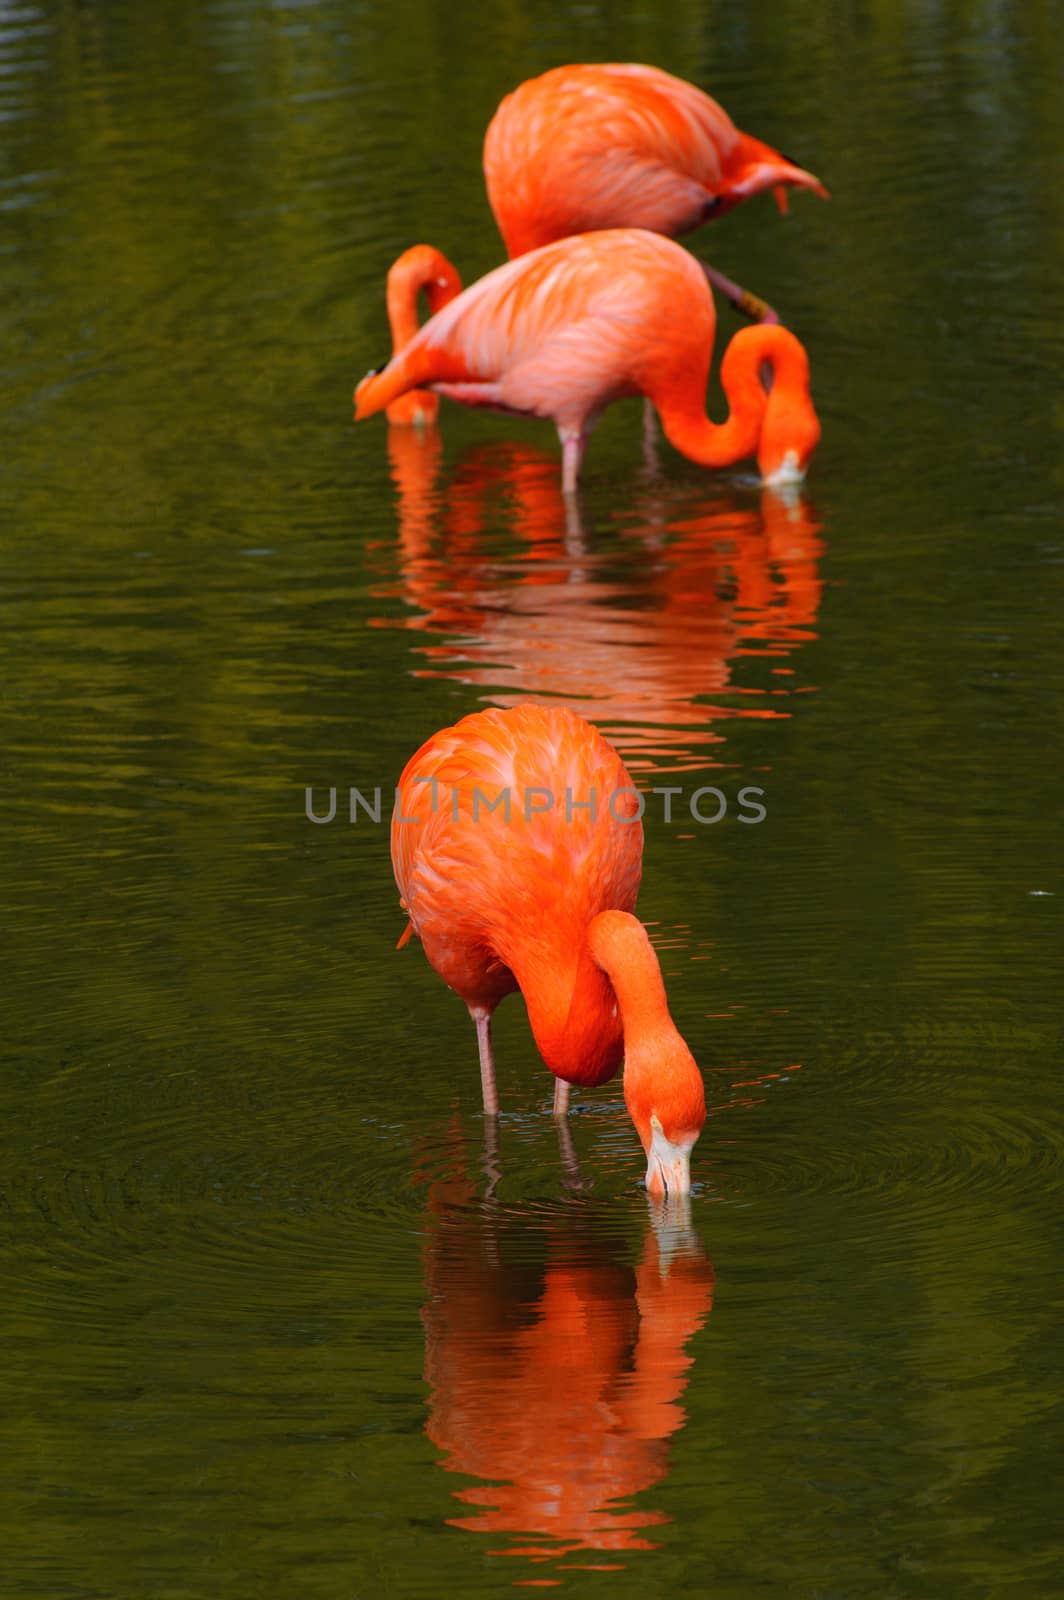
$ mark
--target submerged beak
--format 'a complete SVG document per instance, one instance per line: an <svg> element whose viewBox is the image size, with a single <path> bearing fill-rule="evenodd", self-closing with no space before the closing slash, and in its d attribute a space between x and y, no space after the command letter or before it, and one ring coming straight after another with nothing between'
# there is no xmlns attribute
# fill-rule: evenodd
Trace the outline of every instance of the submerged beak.
<svg viewBox="0 0 1064 1600"><path fill-rule="evenodd" d="M762 482L769 487L778 487L802 483L806 474L806 467L800 463L799 452L795 449L789 449L784 452L781 460L766 470L766 463L760 463L762 474Z"/></svg>
<svg viewBox="0 0 1064 1600"><path fill-rule="evenodd" d="M690 1194L690 1151L694 1141L681 1145L672 1143L665 1137L656 1116L651 1119L652 1140L648 1155L646 1182L647 1192L653 1195L682 1196Z"/></svg>

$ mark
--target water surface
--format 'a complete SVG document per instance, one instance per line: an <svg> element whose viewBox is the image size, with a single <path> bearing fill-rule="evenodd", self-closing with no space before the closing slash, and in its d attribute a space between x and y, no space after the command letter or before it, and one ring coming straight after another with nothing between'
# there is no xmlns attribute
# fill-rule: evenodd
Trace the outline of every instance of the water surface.
<svg viewBox="0 0 1064 1600"><path fill-rule="evenodd" d="M1062 304L1060 13L1052 4L697 7L469 6L0 2L0 610L5 1020L0 1095L4 1592L52 1599L495 1594L532 1582L590 1595L1048 1597L1064 1589L1053 1465L1061 1447L1060 774L1060 371ZM480 136L502 92L549 64L591 59L648 59L710 87L741 122L822 175L833 200L754 201L691 242L776 304L808 345L825 437L804 492L788 501L644 446L639 405L615 407L591 441L579 510L563 506L549 427L449 409L421 440L350 422L353 381L387 351L381 280L399 249L426 238L473 278L501 256L479 174ZM642 912L659 947L674 1014L705 1072L710 1109L689 1217L649 1210L618 1085L579 1098L562 1148L519 1000L498 1013L499 1139L486 1145L469 1019L402 932L383 827L306 821L304 789L388 786L426 735L470 710L559 696L606 730L641 783L764 789L765 822L705 825L649 808Z"/></svg>

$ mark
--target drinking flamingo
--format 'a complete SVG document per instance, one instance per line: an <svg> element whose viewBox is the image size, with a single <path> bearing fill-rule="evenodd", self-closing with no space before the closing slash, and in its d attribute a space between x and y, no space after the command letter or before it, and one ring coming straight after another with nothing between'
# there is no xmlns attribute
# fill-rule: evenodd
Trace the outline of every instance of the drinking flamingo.
<svg viewBox="0 0 1064 1600"><path fill-rule="evenodd" d="M555 1115L566 1113L570 1084L593 1086L612 1078L624 1058L623 1096L647 1157L646 1185L650 1193L689 1193L689 1158L706 1116L703 1080L670 1016L660 969L643 924L633 915L640 879L643 842L639 798L618 755L597 730L565 707L528 704L472 714L433 735L408 762L399 781L391 831L393 868L410 923L399 944L416 932L432 966L465 1002L476 1025L485 1115L493 1118L499 1109L490 1036L491 1015L505 995L521 989L538 1049L555 1077Z"/></svg>
<svg viewBox="0 0 1064 1600"><path fill-rule="evenodd" d="M387 408L408 391L427 387L466 404L550 418L556 423L563 447L563 490L575 490L588 437L603 410L615 399L642 393L653 403L669 441L691 460L709 467L729 466L755 454L765 483L800 481L821 433L809 393L808 360L799 339L777 324L743 328L731 339L721 363L721 380L730 405L728 421L715 425L704 412L716 317L712 294L697 261L673 241L642 229L618 229L567 237L504 264L455 297L423 325L382 369L369 374L355 389L356 421ZM441 280L449 264L435 251Z"/></svg>

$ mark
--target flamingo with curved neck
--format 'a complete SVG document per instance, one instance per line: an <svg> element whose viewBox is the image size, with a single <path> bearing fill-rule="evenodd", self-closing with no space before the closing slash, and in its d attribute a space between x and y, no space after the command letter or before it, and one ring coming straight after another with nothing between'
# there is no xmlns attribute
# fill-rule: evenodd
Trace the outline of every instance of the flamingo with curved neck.
<svg viewBox="0 0 1064 1600"><path fill-rule="evenodd" d="M688 1193L690 1153L706 1118L702 1076L669 1013L660 968L645 930L633 913L641 875L642 835L637 794L617 753L592 726L563 706L526 705L474 714L436 734L410 759L399 781L392 825L392 864L410 924L400 943L416 932L434 969L464 1000L476 1024L485 1115L499 1112L489 1022L502 998L520 988L540 1054L556 1079L555 1114L566 1113L570 1084L594 1087L613 1076L624 1059L624 1100L647 1157L646 1186L651 1193Z"/></svg>
<svg viewBox="0 0 1064 1600"><path fill-rule="evenodd" d="M418 294L424 292L431 316L460 294L462 285L456 269L440 252L428 245L416 245L403 253L393 264L388 274L386 288L387 311L392 337L393 358L414 338L419 328ZM410 390L388 406L386 412L389 423L401 425L429 426L435 422L439 407L439 397L429 390Z"/></svg>
<svg viewBox="0 0 1064 1600"><path fill-rule="evenodd" d="M782 326L763 324L740 330L729 343L720 372L731 412L722 425L706 417L705 400L716 321L712 292L698 263L671 239L639 229L618 229L569 237L535 250L491 272L450 301L409 339L384 368L367 375L355 391L356 421L391 406L410 390L428 387L461 403L553 419L563 444L563 490L575 491L588 438L603 410L615 400L640 393L657 409L667 438L686 456L707 467L727 467L755 454L765 483L801 480L821 433L809 392L808 360L798 339ZM768 391L760 378L764 370L771 376Z"/></svg>

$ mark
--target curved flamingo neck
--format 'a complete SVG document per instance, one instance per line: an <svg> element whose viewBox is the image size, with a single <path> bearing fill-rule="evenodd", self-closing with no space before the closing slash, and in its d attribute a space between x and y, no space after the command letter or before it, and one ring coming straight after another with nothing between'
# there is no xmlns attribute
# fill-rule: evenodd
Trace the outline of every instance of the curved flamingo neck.
<svg viewBox="0 0 1064 1600"><path fill-rule="evenodd" d="M642 922L628 913L608 910L591 920L587 943L593 959L607 975L618 1002L624 1031L624 1099L646 1150L650 1148L655 1126L670 1139L682 1134L697 1137L705 1119L704 1084L691 1053L670 1016L659 963Z"/></svg>
<svg viewBox="0 0 1064 1600"><path fill-rule="evenodd" d="M685 456L703 466L714 468L726 467L754 454L757 448L767 398L759 380L756 361L733 363L726 376L727 358L740 335L736 335L728 349L721 377L729 403L729 416L723 424L716 424L705 414L704 387L693 385L660 400L652 395L667 439Z"/></svg>
<svg viewBox="0 0 1064 1600"><path fill-rule="evenodd" d="M592 1086L610 1079L620 1063L624 1047L621 1017L609 978L593 957L585 938L567 946L564 955L558 945L530 944L521 950L502 953L523 994L536 1043L543 1060L555 1075L569 1082Z"/></svg>
<svg viewBox="0 0 1064 1600"><path fill-rule="evenodd" d="M721 380L729 405L729 416L723 424L715 424L705 414L704 397L693 384L682 391L651 396L659 412L664 431L672 444L689 459L708 467L726 467L757 453L769 397L760 376L763 363L772 369L772 389L782 397L805 381L804 353L794 336L776 324L763 324L739 330L728 344L721 366Z"/></svg>
<svg viewBox="0 0 1064 1600"><path fill-rule="evenodd" d="M642 923L630 913L609 910L592 919L588 929L587 948L594 962L606 973L617 999L625 1038L626 1056L647 1040L659 1037L663 1031L676 1032L669 1011L659 963Z"/></svg>
<svg viewBox="0 0 1064 1600"><path fill-rule="evenodd" d="M404 252L389 270L386 289L387 310L393 341L393 355L405 347L418 331L418 296L421 291L425 292L430 314L434 314L456 297L461 290L461 284L457 271L442 253L427 245L418 245Z"/></svg>
<svg viewBox="0 0 1064 1600"><path fill-rule="evenodd" d="M593 916L582 937L569 928L554 939L550 933L498 953L521 986L539 1053L555 1075L570 1083L591 1087L610 1079L624 1058L624 1098L646 1149L650 1145L654 1115L667 1128L697 1134L705 1118L704 1088L699 1070L670 1016L659 964L642 923L630 913L612 910Z"/></svg>

